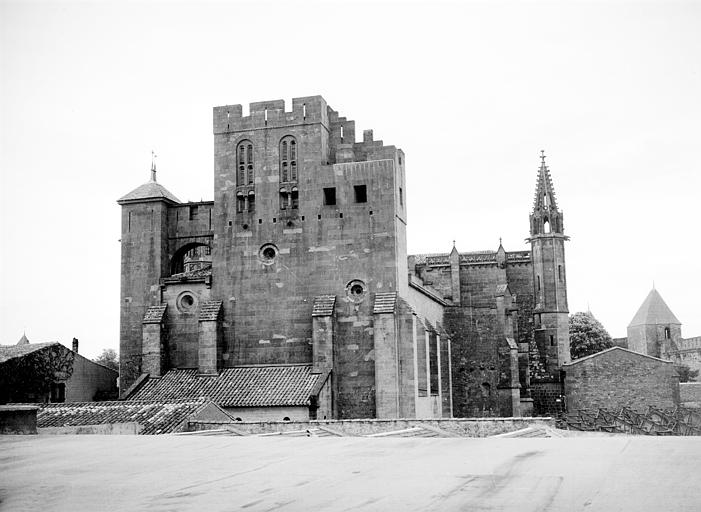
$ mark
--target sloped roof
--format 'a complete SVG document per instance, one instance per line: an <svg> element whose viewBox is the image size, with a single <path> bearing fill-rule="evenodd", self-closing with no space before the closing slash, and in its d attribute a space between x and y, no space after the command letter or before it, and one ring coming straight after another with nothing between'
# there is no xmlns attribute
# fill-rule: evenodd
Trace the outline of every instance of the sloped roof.
<svg viewBox="0 0 701 512"><path fill-rule="evenodd" d="M17 345L12 345L8 346L0 345L0 364L12 359L25 356L29 354L53 345L61 345L57 342L47 342L43 343L37 343Z"/></svg>
<svg viewBox="0 0 701 512"><path fill-rule="evenodd" d="M152 180L133 190L119 199L118 202L133 201L148 199L164 199L178 203L181 201L171 193L164 187L154 180Z"/></svg>
<svg viewBox="0 0 701 512"><path fill-rule="evenodd" d="M397 292L381 292L375 294L375 300L373 308L373 314L394 313L397 297Z"/></svg>
<svg viewBox="0 0 701 512"><path fill-rule="evenodd" d="M643 325L676 324L681 325L681 323L672 312L663 299L657 290L653 288L648 295L640 307L628 327Z"/></svg>
<svg viewBox="0 0 701 512"><path fill-rule="evenodd" d="M223 301L219 300L218 301L205 301L202 305L200 310L199 321L217 321L219 317L222 307Z"/></svg>
<svg viewBox="0 0 701 512"><path fill-rule="evenodd" d="M140 400L165 401L175 399L186 399L205 398L222 407L298 406L309 406L309 396L317 392L329 373L312 373L312 365L276 365L270 366L236 367L222 370L217 376L199 376L197 369L178 369L170 370L162 378L151 378L128 400Z"/></svg>
<svg viewBox="0 0 701 512"><path fill-rule="evenodd" d="M329 316L333 315L336 299L336 295L321 295L314 298L312 313L313 317L325 316Z"/></svg>
<svg viewBox="0 0 701 512"><path fill-rule="evenodd" d="M615 346L608 349L603 350L599 352L574 360L568 363L564 363L564 366L568 366L578 364L585 361L605 355L614 351L621 351L638 356L642 358L646 358L658 361L665 363L673 363L669 361L645 354L640 353L624 348L617 346Z"/></svg>
<svg viewBox="0 0 701 512"><path fill-rule="evenodd" d="M195 414L207 404L207 400L201 399L176 401L160 402L116 401L98 402L76 402L41 404L37 416L37 424L38 428L76 426L137 422L142 428L141 434L163 434L172 432L178 429L183 422Z"/></svg>
<svg viewBox="0 0 701 512"><path fill-rule="evenodd" d="M148 308L144 316L142 323L147 324L159 324L164 321L165 313L167 309L167 304L160 304L162 305L151 306Z"/></svg>

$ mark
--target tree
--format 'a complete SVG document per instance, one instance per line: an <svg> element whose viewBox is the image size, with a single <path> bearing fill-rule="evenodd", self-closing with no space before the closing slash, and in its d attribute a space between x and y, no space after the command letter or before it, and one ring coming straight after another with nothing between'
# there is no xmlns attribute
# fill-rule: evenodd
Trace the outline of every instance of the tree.
<svg viewBox="0 0 701 512"><path fill-rule="evenodd" d="M601 323L589 312L580 312L570 315L569 322L570 348L570 352L572 359L578 359L601 351L612 347L613 343L611 337Z"/></svg>
<svg viewBox="0 0 701 512"><path fill-rule="evenodd" d="M690 366L682 365L674 365L675 368L679 376L679 383L690 382L694 382L699 374L699 370L691 370Z"/></svg>
<svg viewBox="0 0 701 512"><path fill-rule="evenodd" d="M95 359L93 361L109 368L119 371L119 360L117 352L113 349L103 349L102 353Z"/></svg>

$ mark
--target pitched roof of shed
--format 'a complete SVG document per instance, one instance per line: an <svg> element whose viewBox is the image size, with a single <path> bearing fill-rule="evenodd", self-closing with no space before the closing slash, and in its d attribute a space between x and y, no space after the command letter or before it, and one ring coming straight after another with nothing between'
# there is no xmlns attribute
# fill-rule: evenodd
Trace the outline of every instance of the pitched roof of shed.
<svg viewBox="0 0 701 512"><path fill-rule="evenodd" d="M57 342L46 342L42 343L37 343L17 345L12 345L8 346L0 345L0 364L12 359L25 356L29 354L53 345L61 345Z"/></svg>
<svg viewBox="0 0 701 512"><path fill-rule="evenodd" d="M197 369L180 369L170 370L162 378L150 378L129 400L153 400L160 401L178 398L205 398L220 406L227 407L290 406L308 406L310 396L316 393L327 378L328 373L312 373L312 365L279 365L281 366L239 367L224 369L216 376L199 376Z"/></svg>
<svg viewBox="0 0 701 512"><path fill-rule="evenodd" d="M580 358L564 364L566 366L577 364L582 362L608 354L615 351L621 351L638 356L642 358L647 358L666 363L673 363L670 361L662 359L652 356L633 351L619 346L615 346L608 349L603 350L599 352Z"/></svg>
<svg viewBox="0 0 701 512"><path fill-rule="evenodd" d="M643 325L676 324L682 325L681 323L672 312L663 299L657 290L653 288L648 295L640 307L628 327Z"/></svg>
<svg viewBox="0 0 701 512"><path fill-rule="evenodd" d="M76 402L41 404L37 416L37 426L41 428L137 422L142 428L141 434L163 434L172 432L178 429L183 422L203 408L208 403L203 399L161 402L119 401L95 402Z"/></svg>

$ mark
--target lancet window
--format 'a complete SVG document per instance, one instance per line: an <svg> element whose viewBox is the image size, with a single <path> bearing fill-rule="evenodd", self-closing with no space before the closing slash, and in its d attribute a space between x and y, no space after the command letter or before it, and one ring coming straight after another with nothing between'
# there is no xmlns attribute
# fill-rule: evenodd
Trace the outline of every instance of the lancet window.
<svg viewBox="0 0 701 512"><path fill-rule="evenodd" d="M244 140L237 145L237 186L251 185L254 181L254 168L253 145L249 140Z"/></svg>
<svg viewBox="0 0 701 512"><path fill-rule="evenodd" d="M298 178L298 151L296 139L291 136L285 136L280 143L280 182L296 182Z"/></svg>

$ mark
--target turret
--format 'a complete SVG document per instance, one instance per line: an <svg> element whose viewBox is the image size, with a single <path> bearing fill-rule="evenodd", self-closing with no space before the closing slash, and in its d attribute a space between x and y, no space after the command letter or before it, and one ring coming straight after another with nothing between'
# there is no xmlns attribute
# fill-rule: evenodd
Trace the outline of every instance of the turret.
<svg viewBox="0 0 701 512"><path fill-rule="evenodd" d="M168 206L179 204L179 200L156 181L156 162L152 162L150 176L150 180L124 196L117 201L122 208L121 251L120 383L124 391L144 370L142 363L142 320L149 306L160 303L160 290L158 286L160 278L168 274Z"/></svg>
<svg viewBox="0 0 701 512"><path fill-rule="evenodd" d="M531 254L533 270L535 340L541 355L545 360L547 372L554 376L561 365L570 361L570 353L564 241L570 239L564 235L563 213L558 209L557 202L549 170L545 163L545 156L542 150L533 210L530 216L530 232Z"/></svg>

